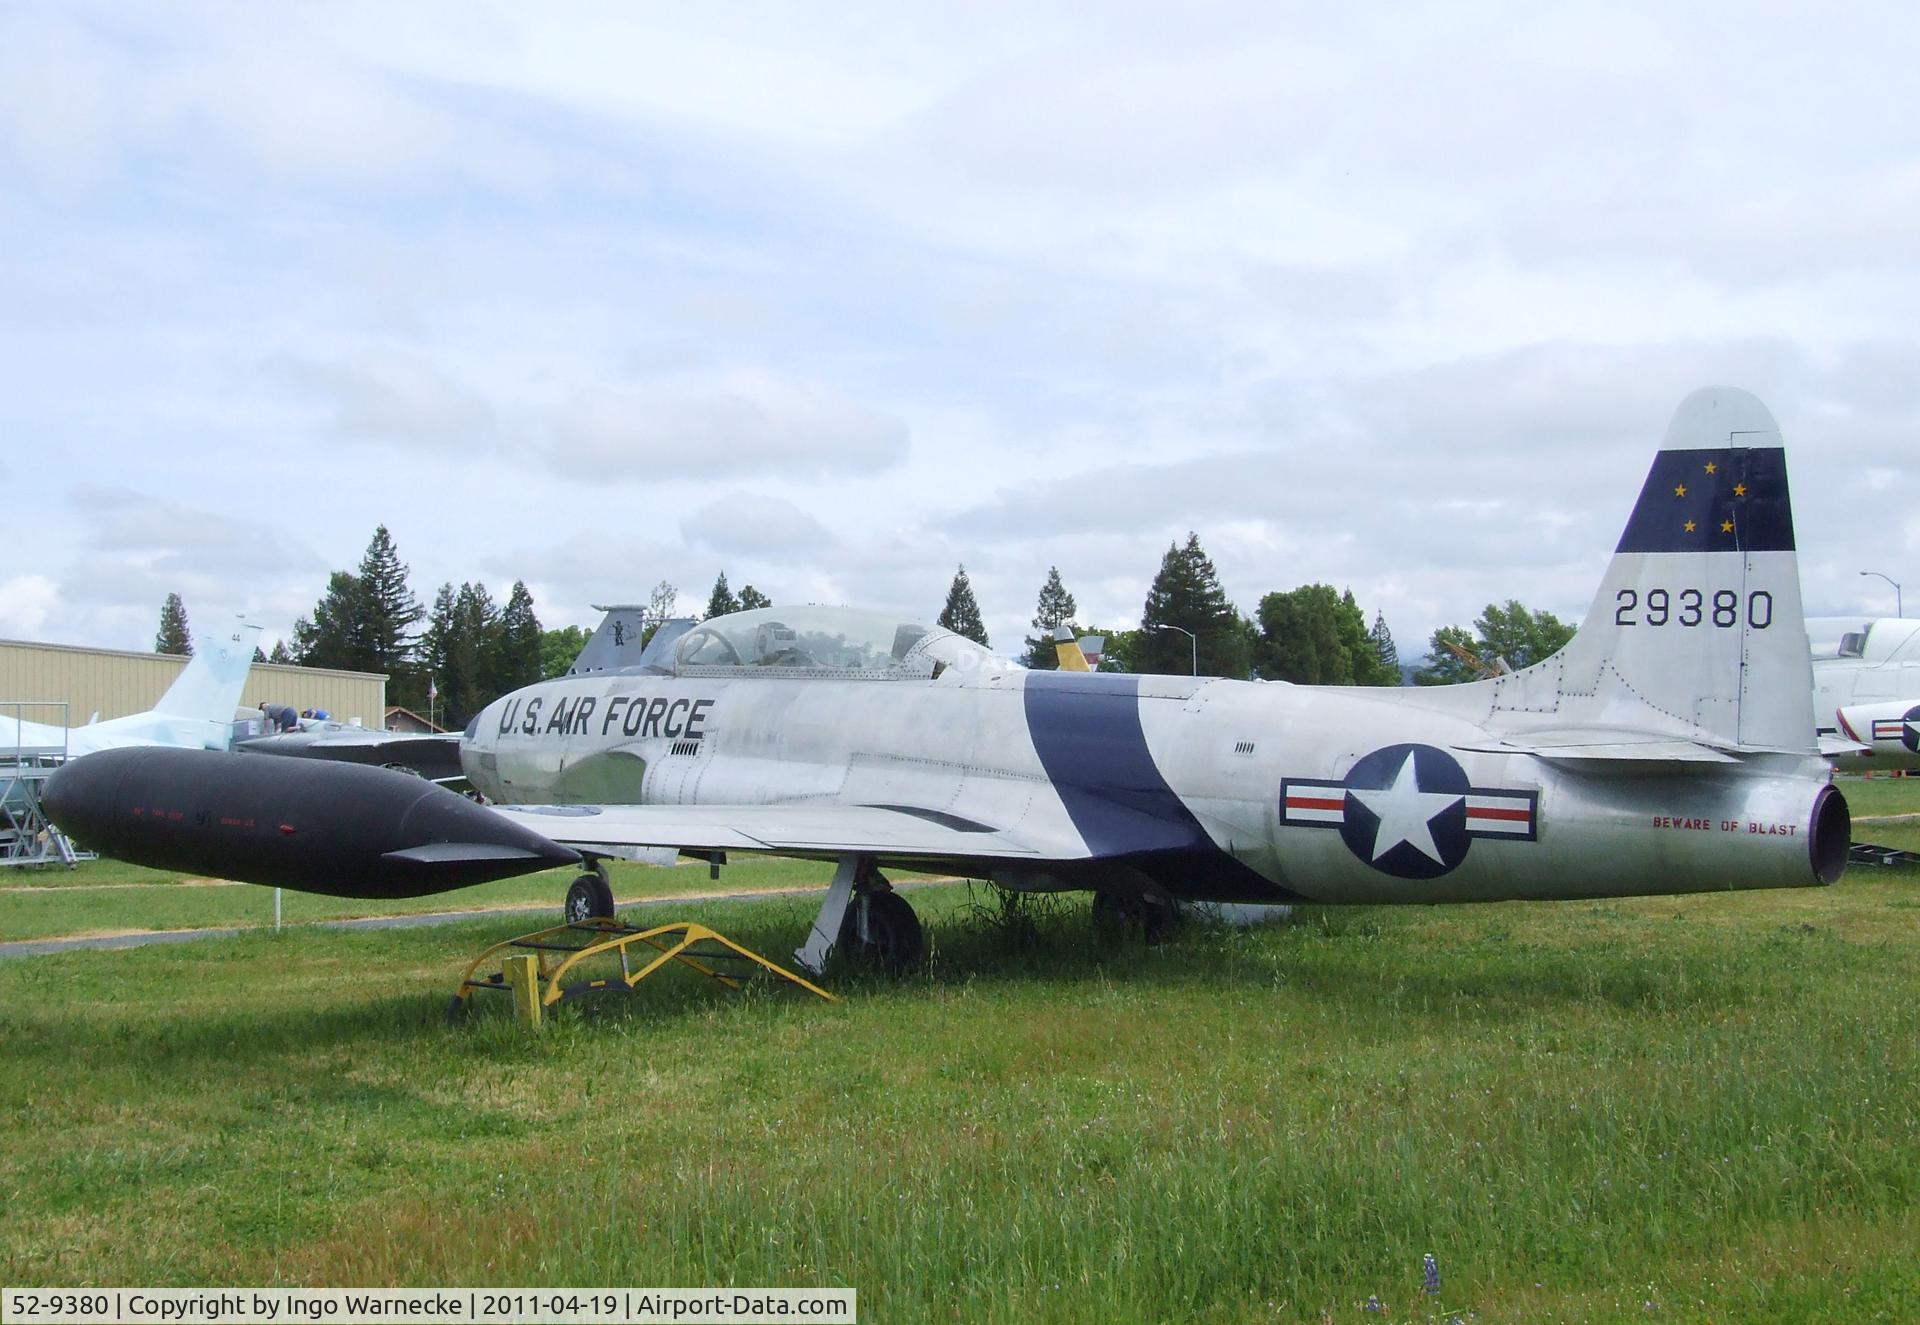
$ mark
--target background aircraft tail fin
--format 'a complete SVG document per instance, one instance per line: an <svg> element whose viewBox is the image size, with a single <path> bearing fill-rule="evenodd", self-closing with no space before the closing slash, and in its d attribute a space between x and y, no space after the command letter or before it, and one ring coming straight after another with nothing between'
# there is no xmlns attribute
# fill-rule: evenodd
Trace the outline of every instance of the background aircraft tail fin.
<svg viewBox="0 0 1920 1325"><path fill-rule="evenodd" d="M1562 651L1536 666L1492 682L1495 713L1538 715L1527 726L1576 725L1662 730L1712 745L1815 752L1810 649L1804 623L1786 467L1778 427L1760 400L1736 388L1710 387L1690 394L1676 411L1591 608L1575 637Z"/></svg>
<svg viewBox="0 0 1920 1325"><path fill-rule="evenodd" d="M669 618L658 623L649 635L647 630L651 609L642 605L594 606L606 614L569 669L567 675L575 675L644 667L663 662L679 639L698 622L692 618Z"/></svg>
<svg viewBox="0 0 1920 1325"><path fill-rule="evenodd" d="M648 609L645 605L618 604L609 606L594 605L606 614L569 669L569 675L613 670L636 665L644 649L643 638Z"/></svg>
<svg viewBox="0 0 1920 1325"><path fill-rule="evenodd" d="M1058 671L1090 672L1094 669L1081 646L1067 626L1062 625L1055 628L1053 635L1056 652Z"/></svg>
<svg viewBox="0 0 1920 1325"><path fill-rule="evenodd" d="M161 715L227 722L232 720L248 675L262 627L243 622L230 630L201 635L195 642L195 651L185 668L156 704L153 712Z"/></svg>

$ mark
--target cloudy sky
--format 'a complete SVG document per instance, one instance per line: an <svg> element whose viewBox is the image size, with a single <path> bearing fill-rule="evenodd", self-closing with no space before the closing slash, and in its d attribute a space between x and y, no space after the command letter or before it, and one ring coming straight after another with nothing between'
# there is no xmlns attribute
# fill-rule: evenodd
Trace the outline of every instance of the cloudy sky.
<svg viewBox="0 0 1920 1325"><path fill-rule="evenodd" d="M13 547L0 572L0 636L150 648L164 594L179 591L199 627L243 611L281 636L386 522L425 601L441 581L528 582L547 625L597 620L589 603L641 599L663 578L698 606L720 569L784 602L853 602L931 618L964 561L997 645L1017 650L1048 565L1058 564L1088 623L1132 625L1168 541L1197 531L1243 611L1268 590L1329 581L1383 612L1406 653L1496 598L1581 616L1671 410L1689 388L1724 381L1758 392L1786 432L1810 612L1892 611L1878 568L1920 590L1920 82L1920 9L1861 5L1804 15L1751 5L1085 5L146 5L10 2L0 8L0 459Z"/></svg>

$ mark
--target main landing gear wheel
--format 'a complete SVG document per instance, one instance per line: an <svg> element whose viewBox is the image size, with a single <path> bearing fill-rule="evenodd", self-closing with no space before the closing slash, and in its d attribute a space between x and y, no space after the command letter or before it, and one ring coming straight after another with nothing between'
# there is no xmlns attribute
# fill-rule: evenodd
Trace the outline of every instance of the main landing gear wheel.
<svg viewBox="0 0 1920 1325"><path fill-rule="evenodd" d="M1178 926L1180 917L1177 905L1166 899L1097 889L1094 895L1093 916L1096 929L1105 934L1140 933L1148 944L1156 944L1171 938Z"/></svg>
<svg viewBox="0 0 1920 1325"><path fill-rule="evenodd" d="M924 936L918 917L908 902L893 891L876 891L864 893L848 912L842 943L889 974L898 974L918 965L924 955ZM866 916L863 937L860 915Z"/></svg>
<svg viewBox="0 0 1920 1325"><path fill-rule="evenodd" d="M615 917L615 903L609 880L603 872L596 871L579 875L568 889L564 905L564 914L567 922L576 923L595 918L611 919Z"/></svg>

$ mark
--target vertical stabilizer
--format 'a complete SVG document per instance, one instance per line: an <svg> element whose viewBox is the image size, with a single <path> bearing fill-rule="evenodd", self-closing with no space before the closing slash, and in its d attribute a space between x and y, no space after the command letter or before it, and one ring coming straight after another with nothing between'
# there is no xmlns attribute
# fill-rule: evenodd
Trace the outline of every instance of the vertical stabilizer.
<svg viewBox="0 0 1920 1325"><path fill-rule="evenodd" d="M1786 466L1778 426L1756 397L1735 388L1713 387L1694 392L1678 407L1589 613L1567 648L1537 666L1495 681L1495 713L1540 715L1526 725L1576 724L1668 733L1717 745L1812 752L1815 748L1810 653L1803 618Z"/></svg>
<svg viewBox="0 0 1920 1325"><path fill-rule="evenodd" d="M652 609L641 605L593 606L606 614L566 674L578 675L643 667L662 662L678 639L698 623L692 618L670 618L663 621L648 635L646 628Z"/></svg>
<svg viewBox="0 0 1920 1325"><path fill-rule="evenodd" d="M1095 670L1081 645L1066 625L1055 627L1053 634L1058 670L1065 672L1090 672Z"/></svg>
<svg viewBox="0 0 1920 1325"><path fill-rule="evenodd" d="M605 606L594 604L605 616L569 669L568 675L614 670L636 665L643 650L644 626L649 609L644 605L617 605Z"/></svg>
<svg viewBox="0 0 1920 1325"><path fill-rule="evenodd" d="M261 627L250 623L241 623L225 631L205 633L195 640L195 651L187 665L151 711L159 715L231 723L250 670Z"/></svg>

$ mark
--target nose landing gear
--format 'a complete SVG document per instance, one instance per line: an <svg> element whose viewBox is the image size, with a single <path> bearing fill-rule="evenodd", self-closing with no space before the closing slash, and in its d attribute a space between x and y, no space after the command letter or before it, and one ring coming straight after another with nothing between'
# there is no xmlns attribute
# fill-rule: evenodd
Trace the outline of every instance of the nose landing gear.
<svg viewBox="0 0 1920 1325"><path fill-rule="evenodd" d="M596 918L612 920L615 916L615 901L605 860L596 858L592 861L591 872L583 873L576 878L568 889L563 908L566 922L577 923Z"/></svg>

